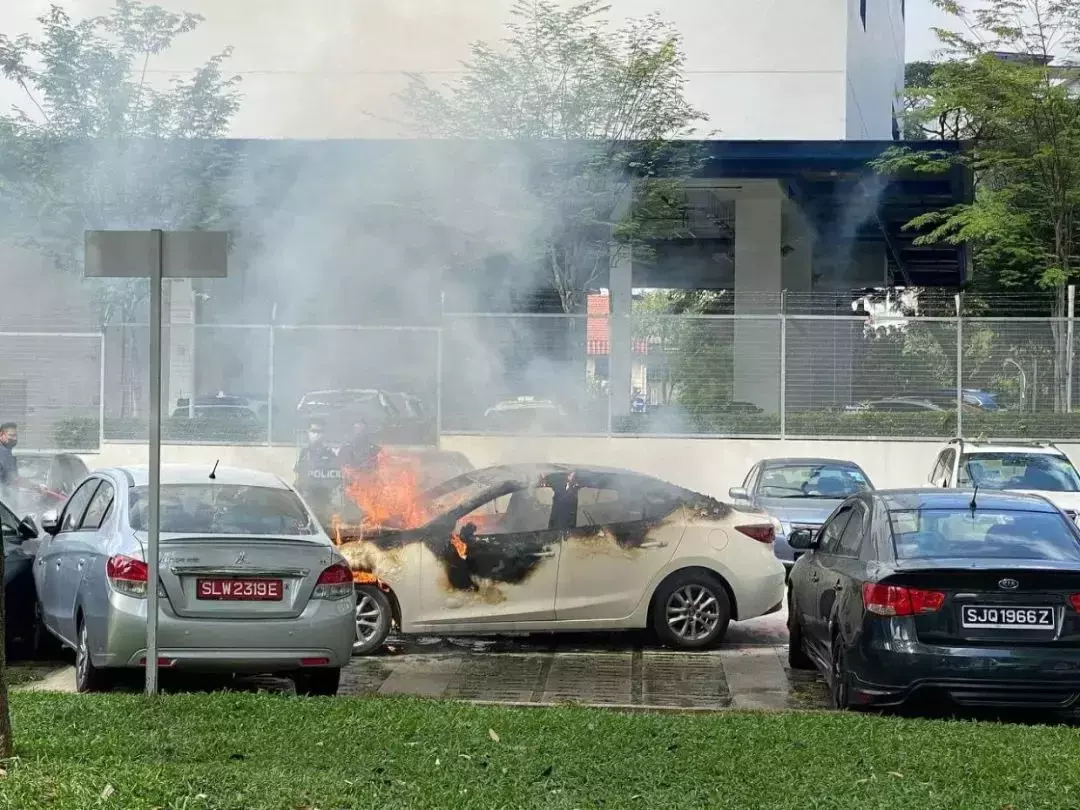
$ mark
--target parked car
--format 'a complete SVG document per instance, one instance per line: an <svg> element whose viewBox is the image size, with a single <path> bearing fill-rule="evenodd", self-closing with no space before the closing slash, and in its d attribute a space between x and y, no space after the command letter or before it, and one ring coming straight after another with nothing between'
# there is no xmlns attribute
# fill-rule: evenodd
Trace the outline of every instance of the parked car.
<svg viewBox="0 0 1080 810"><path fill-rule="evenodd" d="M352 649L355 603L351 571L296 493L276 476L240 469L164 465L161 470L159 659L163 668L233 672L292 672L299 691L310 694L334 694ZM45 628L76 653L76 686L80 692L108 689L119 671L144 666L146 651L148 472L143 466L96 471L79 486L58 515L49 515L33 572Z"/></svg>
<svg viewBox="0 0 1080 810"><path fill-rule="evenodd" d="M776 522L760 511L734 507L656 479L629 471L550 464L496 466L466 473L426 492L419 524L399 528L375 527L342 536L341 549L360 583L357 612L357 653L378 649L395 621L404 633L477 634L530 631L543 632L652 628L664 644L683 649L703 649L721 642L729 624L779 610L784 598L784 570L772 551Z"/></svg>
<svg viewBox="0 0 1080 810"><path fill-rule="evenodd" d="M800 554L791 548L786 540L794 529L817 530L842 501L853 494L874 489L867 474L854 462L832 459L810 458L778 458L762 460L749 471L741 487L729 490L729 496L735 503L746 503L755 508L761 509L779 520L781 527L774 544L776 555L789 571Z"/></svg>
<svg viewBox="0 0 1080 810"><path fill-rule="evenodd" d="M328 442L335 445L343 443L349 439L355 419L362 419L370 431L381 437L386 437L399 431L400 417L389 393L376 389L335 389L309 392L304 394L297 406L296 415L299 425L315 417L321 417L326 425L326 437Z"/></svg>
<svg viewBox="0 0 1080 810"><path fill-rule="evenodd" d="M1074 520L1080 513L1080 475L1065 452L1051 443L1039 442L999 443L991 441L975 442L956 438L940 451L928 477L929 484L934 487L968 488L977 485L982 490L1003 490L1040 493L1061 508Z"/></svg>
<svg viewBox="0 0 1080 810"><path fill-rule="evenodd" d="M6 648L10 654L19 651L31 655L40 649L40 638L36 621L36 596L33 573L33 563L39 540L39 530L30 516L20 520L7 504L0 503L0 533L2 537L4 560L4 596Z"/></svg>
<svg viewBox="0 0 1080 810"><path fill-rule="evenodd" d="M69 453L54 453L31 451L18 451L17 456L21 481L14 496L15 502L9 505L19 514L38 516L50 509L58 509L75 488L89 473L88 467L79 456Z"/></svg>
<svg viewBox="0 0 1080 810"><path fill-rule="evenodd" d="M1068 709L1080 699L1080 530L1051 503L1038 495L980 491L907 490L863 492L845 501L815 536L808 529L792 533L791 546L806 551L791 571L789 599L789 657L792 668L820 670L828 680L832 704L838 708L896 705L920 696L944 696L961 705L1020 706L1049 709Z"/></svg>

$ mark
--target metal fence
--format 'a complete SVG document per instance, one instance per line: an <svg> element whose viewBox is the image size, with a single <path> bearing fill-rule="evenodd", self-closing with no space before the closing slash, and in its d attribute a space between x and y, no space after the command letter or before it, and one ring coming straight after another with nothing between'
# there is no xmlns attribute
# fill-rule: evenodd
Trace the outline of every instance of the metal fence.
<svg viewBox="0 0 1080 810"><path fill-rule="evenodd" d="M293 444L312 416L320 416L342 437L358 415L395 443L430 444L442 433L939 439L957 435L1080 440L1080 414L1073 405L1078 336L1071 319L871 316L795 314L635 315L445 315L440 326L171 325L164 336L165 439L171 442ZM148 433L148 336L145 324L108 326L102 333L0 332L0 421L19 421L23 447L90 450L103 441L145 441Z"/></svg>

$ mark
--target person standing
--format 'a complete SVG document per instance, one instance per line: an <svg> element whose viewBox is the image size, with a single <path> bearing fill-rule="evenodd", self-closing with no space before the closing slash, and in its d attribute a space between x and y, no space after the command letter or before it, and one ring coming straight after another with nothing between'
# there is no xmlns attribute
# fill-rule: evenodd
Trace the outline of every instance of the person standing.
<svg viewBox="0 0 1080 810"><path fill-rule="evenodd" d="M16 422L7 422L0 425L0 490L7 494L8 490L18 481L18 464L13 452L18 442Z"/></svg>
<svg viewBox="0 0 1080 810"><path fill-rule="evenodd" d="M334 510L335 497L340 489L340 469L338 459L332 448L325 443L325 424L321 418L313 418L309 423L307 438L309 443L300 451L294 470L297 489L307 501L324 527L329 526Z"/></svg>
<svg viewBox="0 0 1080 810"><path fill-rule="evenodd" d="M359 417L354 420L352 433L348 442L343 445L338 454L339 463L343 473L348 469L357 473L373 473L376 469L379 454L382 448L374 442L365 422Z"/></svg>

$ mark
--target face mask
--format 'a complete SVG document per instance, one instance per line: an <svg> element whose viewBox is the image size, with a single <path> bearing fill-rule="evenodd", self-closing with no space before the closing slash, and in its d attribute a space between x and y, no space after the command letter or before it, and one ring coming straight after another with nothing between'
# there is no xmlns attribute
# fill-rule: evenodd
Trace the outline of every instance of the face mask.
<svg viewBox="0 0 1080 810"><path fill-rule="evenodd" d="M9 438L6 443L9 448L13 449L17 446L18 442L16 438Z"/></svg>

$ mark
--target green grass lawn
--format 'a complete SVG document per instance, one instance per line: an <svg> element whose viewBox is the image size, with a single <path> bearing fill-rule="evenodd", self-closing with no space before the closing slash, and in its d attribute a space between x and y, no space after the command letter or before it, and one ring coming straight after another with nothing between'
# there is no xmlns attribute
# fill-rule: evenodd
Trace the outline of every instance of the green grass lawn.
<svg viewBox="0 0 1080 810"><path fill-rule="evenodd" d="M1080 729L819 713L678 715L623 714L589 709L502 709L404 699L300 699L269 695L228 693L168 696L151 702L138 695L90 696L26 693L12 695L18 757L0 780L0 808L233 810L375 808L694 808L988 808L1080 807Z"/></svg>

